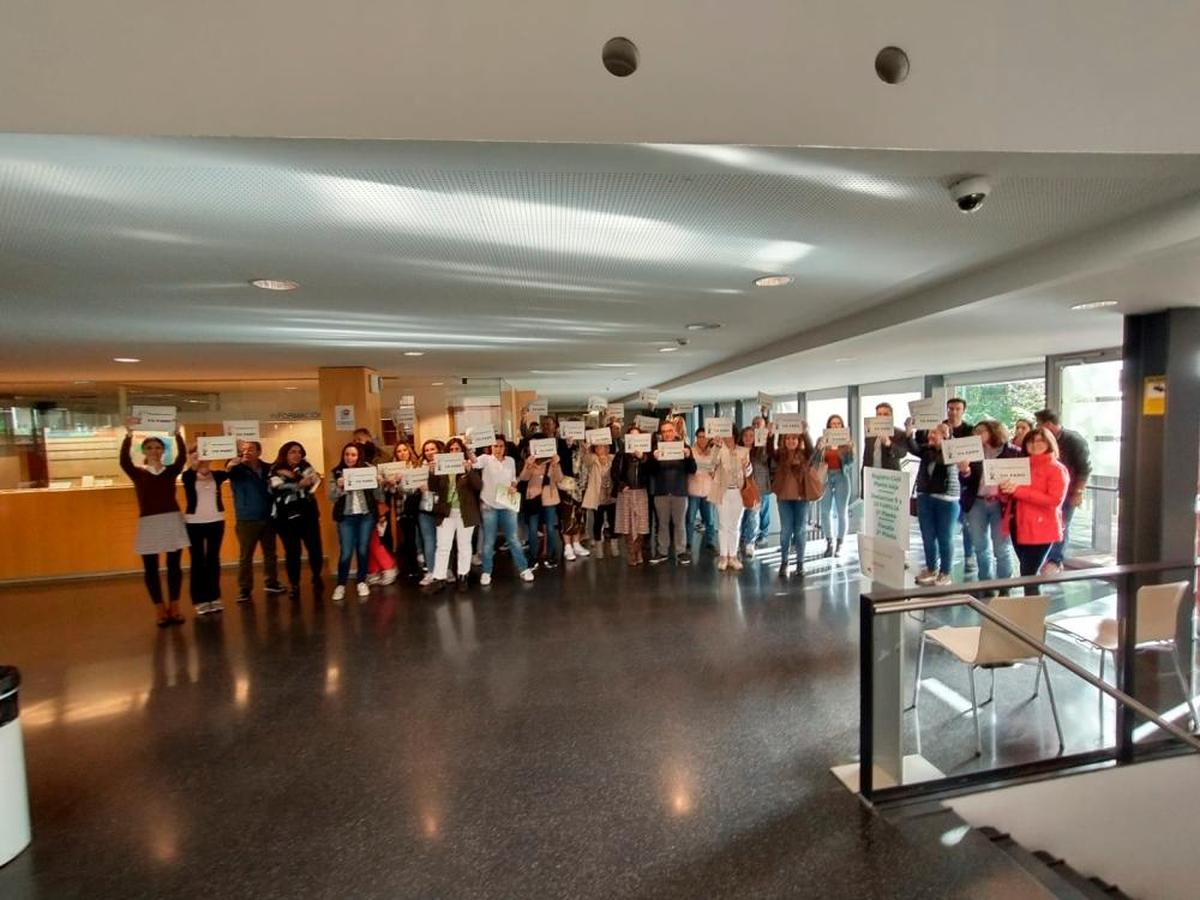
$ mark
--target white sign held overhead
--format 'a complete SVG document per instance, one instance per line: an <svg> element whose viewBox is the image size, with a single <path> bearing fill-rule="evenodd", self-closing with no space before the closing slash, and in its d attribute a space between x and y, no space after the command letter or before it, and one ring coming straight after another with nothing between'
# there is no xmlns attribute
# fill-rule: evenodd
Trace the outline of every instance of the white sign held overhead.
<svg viewBox="0 0 1200 900"><path fill-rule="evenodd" d="M801 415L793 413L787 414L780 414L776 416L774 421L776 433L780 435L793 434L803 434L806 430L806 423Z"/></svg>
<svg viewBox="0 0 1200 900"><path fill-rule="evenodd" d="M260 428L258 420L226 420L222 423L225 436L231 436L240 441L260 441Z"/></svg>
<svg viewBox="0 0 1200 900"><path fill-rule="evenodd" d="M773 408L774 402L774 398L772 395L762 392L758 392L757 397L757 403L760 408L765 408L769 411Z"/></svg>
<svg viewBox="0 0 1200 900"><path fill-rule="evenodd" d="M466 431L468 431L467 438L473 451L491 447L495 440L495 433L493 427L490 425L476 425Z"/></svg>
<svg viewBox="0 0 1200 900"><path fill-rule="evenodd" d="M548 400L541 398L536 398L528 403L526 408L529 413L540 417L548 414Z"/></svg>
<svg viewBox="0 0 1200 900"><path fill-rule="evenodd" d="M623 403L609 403L606 407L606 416L612 419L623 420L625 415Z"/></svg>
<svg viewBox="0 0 1200 900"><path fill-rule="evenodd" d="M704 420L704 426L706 433L709 438L721 438L732 437L732 419L725 417L710 417Z"/></svg>
<svg viewBox="0 0 1200 900"><path fill-rule="evenodd" d="M601 412L605 411L608 405L607 399L603 396L593 395L588 398L587 405L588 412L596 411Z"/></svg>
<svg viewBox="0 0 1200 900"><path fill-rule="evenodd" d="M539 459L547 459L557 454L557 442L555 438L540 438L530 440L529 445L529 452L532 457Z"/></svg>
<svg viewBox="0 0 1200 900"><path fill-rule="evenodd" d="M656 406L659 398L659 391L651 389L645 389L640 391L638 396L639 402L647 404L652 409Z"/></svg>
<svg viewBox="0 0 1200 900"><path fill-rule="evenodd" d="M624 439L625 451L629 453L635 453L639 452L646 453L650 452L651 448L652 436L649 434L627 434Z"/></svg>
<svg viewBox="0 0 1200 900"><path fill-rule="evenodd" d="M909 402L909 409L914 428L918 430L926 430L934 428L945 419L944 405L936 398L927 398Z"/></svg>
<svg viewBox="0 0 1200 900"><path fill-rule="evenodd" d="M994 486L1007 482L1011 482L1017 485L1031 485L1030 461L1028 457L985 459L983 463L983 484Z"/></svg>
<svg viewBox="0 0 1200 900"><path fill-rule="evenodd" d="M227 460L237 455L236 440L233 436L224 436L216 437L202 436L197 438L198 459L207 461L220 460Z"/></svg>
<svg viewBox="0 0 1200 900"><path fill-rule="evenodd" d="M657 459L660 461L671 461L682 460L685 458L684 449L684 443L681 441L673 441L669 442L660 442L658 446L658 452Z"/></svg>
<svg viewBox="0 0 1200 900"><path fill-rule="evenodd" d="M450 453L440 453L435 455L435 475L456 475L465 472L465 458L462 453L452 452Z"/></svg>
<svg viewBox="0 0 1200 900"><path fill-rule="evenodd" d="M356 466L343 469L341 474L343 491L359 490L374 490L378 485L379 476L376 466Z"/></svg>
<svg viewBox="0 0 1200 900"><path fill-rule="evenodd" d="M587 429L585 437L586 443L591 446L603 445L604 446L611 446L612 442L612 431L608 428L597 428L595 429Z"/></svg>
<svg viewBox="0 0 1200 900"><path fill-rule="evenodd" d="M635 426L645 432L652 433L657 432L660 424L660 420L654 417L640 415L635 416Z"/></svg>
<svg viewBox="0 0 1200 900"><path fill-rule="evenodd" d="M334 426L336 431L352 431L356 428L355 419L355 407L352 405L335 405L334 410Z"/></svg>
<svg viewBox="0 0 1200 900"><path fill-rule="evenodd" d="M131 410L131 417L138 420L141 429L149 431L175 431L177 419L177 408L173 406L145 405L132 405Z"/></svg>
<svg viewBox="0 0 1200 900"><path fill-rule="evenodd" d="M969 462L984 461L985 457L981 437L977 435L971 435L961 438L944 439L941 444L943 460L946 464L951 465L961 462Z"/></svg>
<svg viewBox="0 0 1200 900"><path fill-rule="evenodd" d="M894 432L894 419L890 416L875 416L865 418L865 435L879 438L892 437Z"/></svg>
<svg viewBox="0 0 1200 900"><path fill-rule="evenodd" d="M586 432L586 424L581 420L565 420L560 423L560 431L565 440L584 440Z"/></svg>
<svg viewBox="0 0 1200 900"><path fill-rule="evenodd" d="M827 445L837 447L849 444L851 440L849 428L827 428L822 432Z"/></svg>

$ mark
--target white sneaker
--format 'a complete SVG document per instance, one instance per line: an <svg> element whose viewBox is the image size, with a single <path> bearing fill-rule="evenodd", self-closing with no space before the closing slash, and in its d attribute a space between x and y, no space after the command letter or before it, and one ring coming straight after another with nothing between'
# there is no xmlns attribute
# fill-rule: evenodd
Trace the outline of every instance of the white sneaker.
<svg viewBox="0 0 1200 900"><path fill-rule="evenodd" d="M587 557L591 555L590 551L581 544L577 542L573 544L574 553L579 557Z"/></svg>
<svg viewBox="0 0 1200 900"><path fill-rule="evenodd" d="M520 573L520 579L524 582L530 582L534 581L534 572L532 568L527 568Z"/></svg>
<svg viewBox="0 0 1200 900"><path fill-rule="evenodd" d="M394 567L383 572L380 578L380 584L385 585L393 584L397 580L398 574L398 569Z"/></svg>
<svg viewBox="0 0 1200 900"><path fill-rule="evenodd" d="M566 544L564 547L564 558L568 561L575 561L576 557L572 544Z"/></svg>
<svg viewBox="0 0 1200 900"><path fill-rule="evenodd" d="M943 573L939 573L933 582L934 586L947 586L953 584L953 579L949 574Z"/></svg>
<svg viewBox="0 0 1200 900"><path fill-rule="evenodd" d="M729 568L730 568L736 571L740 571L744 569L743 563L735 557L730 557L729 562Z"/></svg>
<svg viewBox="0 0 1200 900"><path fill-rule="evenodd" d="M217 613L222 612L224 608L222 603L219 599L210 603L209 613Z"/></svg>
<svg viewBox="0 0 1200 900"><path fill-rule="evenodd" d="M747 559L753 559L755 552L755 547L753 543L746 543L744 546L744 554ZM738 568L742 568L739 564Z"/></svg>
<svg viewBox="0 0 1200 900"><path fill-rule="evenodd" d="M212 602L203 602L198 604L194 604L194 609L197 616L200 616L208 614L212 612Z"/></svg>
<svg viewBox="0 0 1200 900"><path fill-rule="evenodd" d="M728 567L728 558L723 556L719 560L717 565L718 571L725 571Z"/></svg>
<svg viewBox="0 0 1200 900"><path fill-rule="evenodd" d="M490 573L481 573L480 580L480 586L486 586L490 585L492 581L492 577Z"/></svg>
<svg viewBox="0 0 1200 900"><path fill-rule="evenodd" d="M431 572L427 572L419 583L419 587L427 587L433 584L436 580Z"/></svg>
<svg viewBox="0 0 1200 900"><path fill-rule="evenodd" d="M337 585L334 589L332 596L333 602L342 602L345 596L346 590L344 585Z"/></svg>
<svg viewBox="0 0 1200 900"><path fill-rule="evenodd" d="M366 580L366 584L369 585L379 584L382 579L381 573L372 573L367 576Z"/></svg>
<svg viewBox="0 0 1200 900"><path fill-rule="evenodd" d="M915 578L916 583L919 585L932 585L936 579L936 573L932 572L926 568L923 568L919 574Z"/></svg>
<svg viewBox="0 0 1200 900"><path fill-rule="evenodd" d="M358 582L356 590L359 598L367 598L370 594L370 589L368 584L364 582Z"/></svg>

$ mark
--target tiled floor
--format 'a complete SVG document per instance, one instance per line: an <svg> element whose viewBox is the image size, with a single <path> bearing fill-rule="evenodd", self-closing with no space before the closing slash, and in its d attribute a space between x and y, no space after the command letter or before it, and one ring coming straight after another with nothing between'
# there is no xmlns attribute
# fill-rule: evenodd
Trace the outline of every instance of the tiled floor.
<svg viewBox="0 0 1200 900"><path fill-rule="evenodd" d="M0 661L20 666L25 676L22 705L36 837L32 848L0 872L0 897L800 897L1039 896L1031 882L1000 860L906 835L864 809L827 771L853 758L857 747L859 577L853 564L813 563L806 582L780 582L769 555L737 575L720 575L707 554L694 567L628 570L622 560L588 558L524 586L501 574L491 588L426 596L404 585L376 588L367 604L269 598L164 632L156 630L138 578L0 588ZM1032 672L1000 673L995 706L1019 724L988 732L986 763L1052 753L1050 717L1020 704ZM924 753L947 771L976 765L970 719L928 694L921 704ZM1099 742L1095 690L1072 687L1056 673L1071 749ZM960 691L950 664L932 659L926 674Z"/></svg>

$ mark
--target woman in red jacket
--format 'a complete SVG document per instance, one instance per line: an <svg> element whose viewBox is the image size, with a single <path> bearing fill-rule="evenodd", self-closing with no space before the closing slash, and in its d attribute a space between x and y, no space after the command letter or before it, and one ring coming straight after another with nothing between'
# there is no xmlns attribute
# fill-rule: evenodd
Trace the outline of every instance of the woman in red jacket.
<svg viewBox="0 0 1200 900"><path fill-rule="evenodd" d="M1062 505L1068 489L1069 475L1065 467L1058 460L1059 451L1054 435L1041 426L1028 432L1023 442L1023 448L1030 461L1031 481L1030 485L1016 485L1009 481L1000 485L1000 492L1009 498L1013 509L1005 519L1009 524L1021 576L1036 575L1044 562L1052 544L1062 539L1063 532ZM1027 588L1026 595L1038 592Z"/></svg>

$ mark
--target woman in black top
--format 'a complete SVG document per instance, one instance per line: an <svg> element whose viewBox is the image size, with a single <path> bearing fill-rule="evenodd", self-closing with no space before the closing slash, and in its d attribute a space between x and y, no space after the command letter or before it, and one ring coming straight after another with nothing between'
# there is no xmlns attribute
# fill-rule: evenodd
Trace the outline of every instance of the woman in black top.
<svg viewBox="0 0 1200 900"><path fill-rule="evenodd" d="M189 454L189 467L182 474L181 478L185 493L186 507L184 515L190 546L191 565L189 583L191 599L197 615L205 615L222 611L223 607L220 601L220 552L225 529L224 505L220 487L230 476L225 470L212 470L208 460L201 460L194 446Z"/></svg>
<svg viewBox="0 0 1200 900"><path fill-rule="evenodd" d="M274 500L273 517L285 550L285 563L290 585L289 596L294 599L300 597L301 545L307 552L313 585L319 590L323 563L323 552L318 504L316 493L322 478L307 460L304 446L297 441L288 441L282 445L270 470L269 486Z"/></svg>

